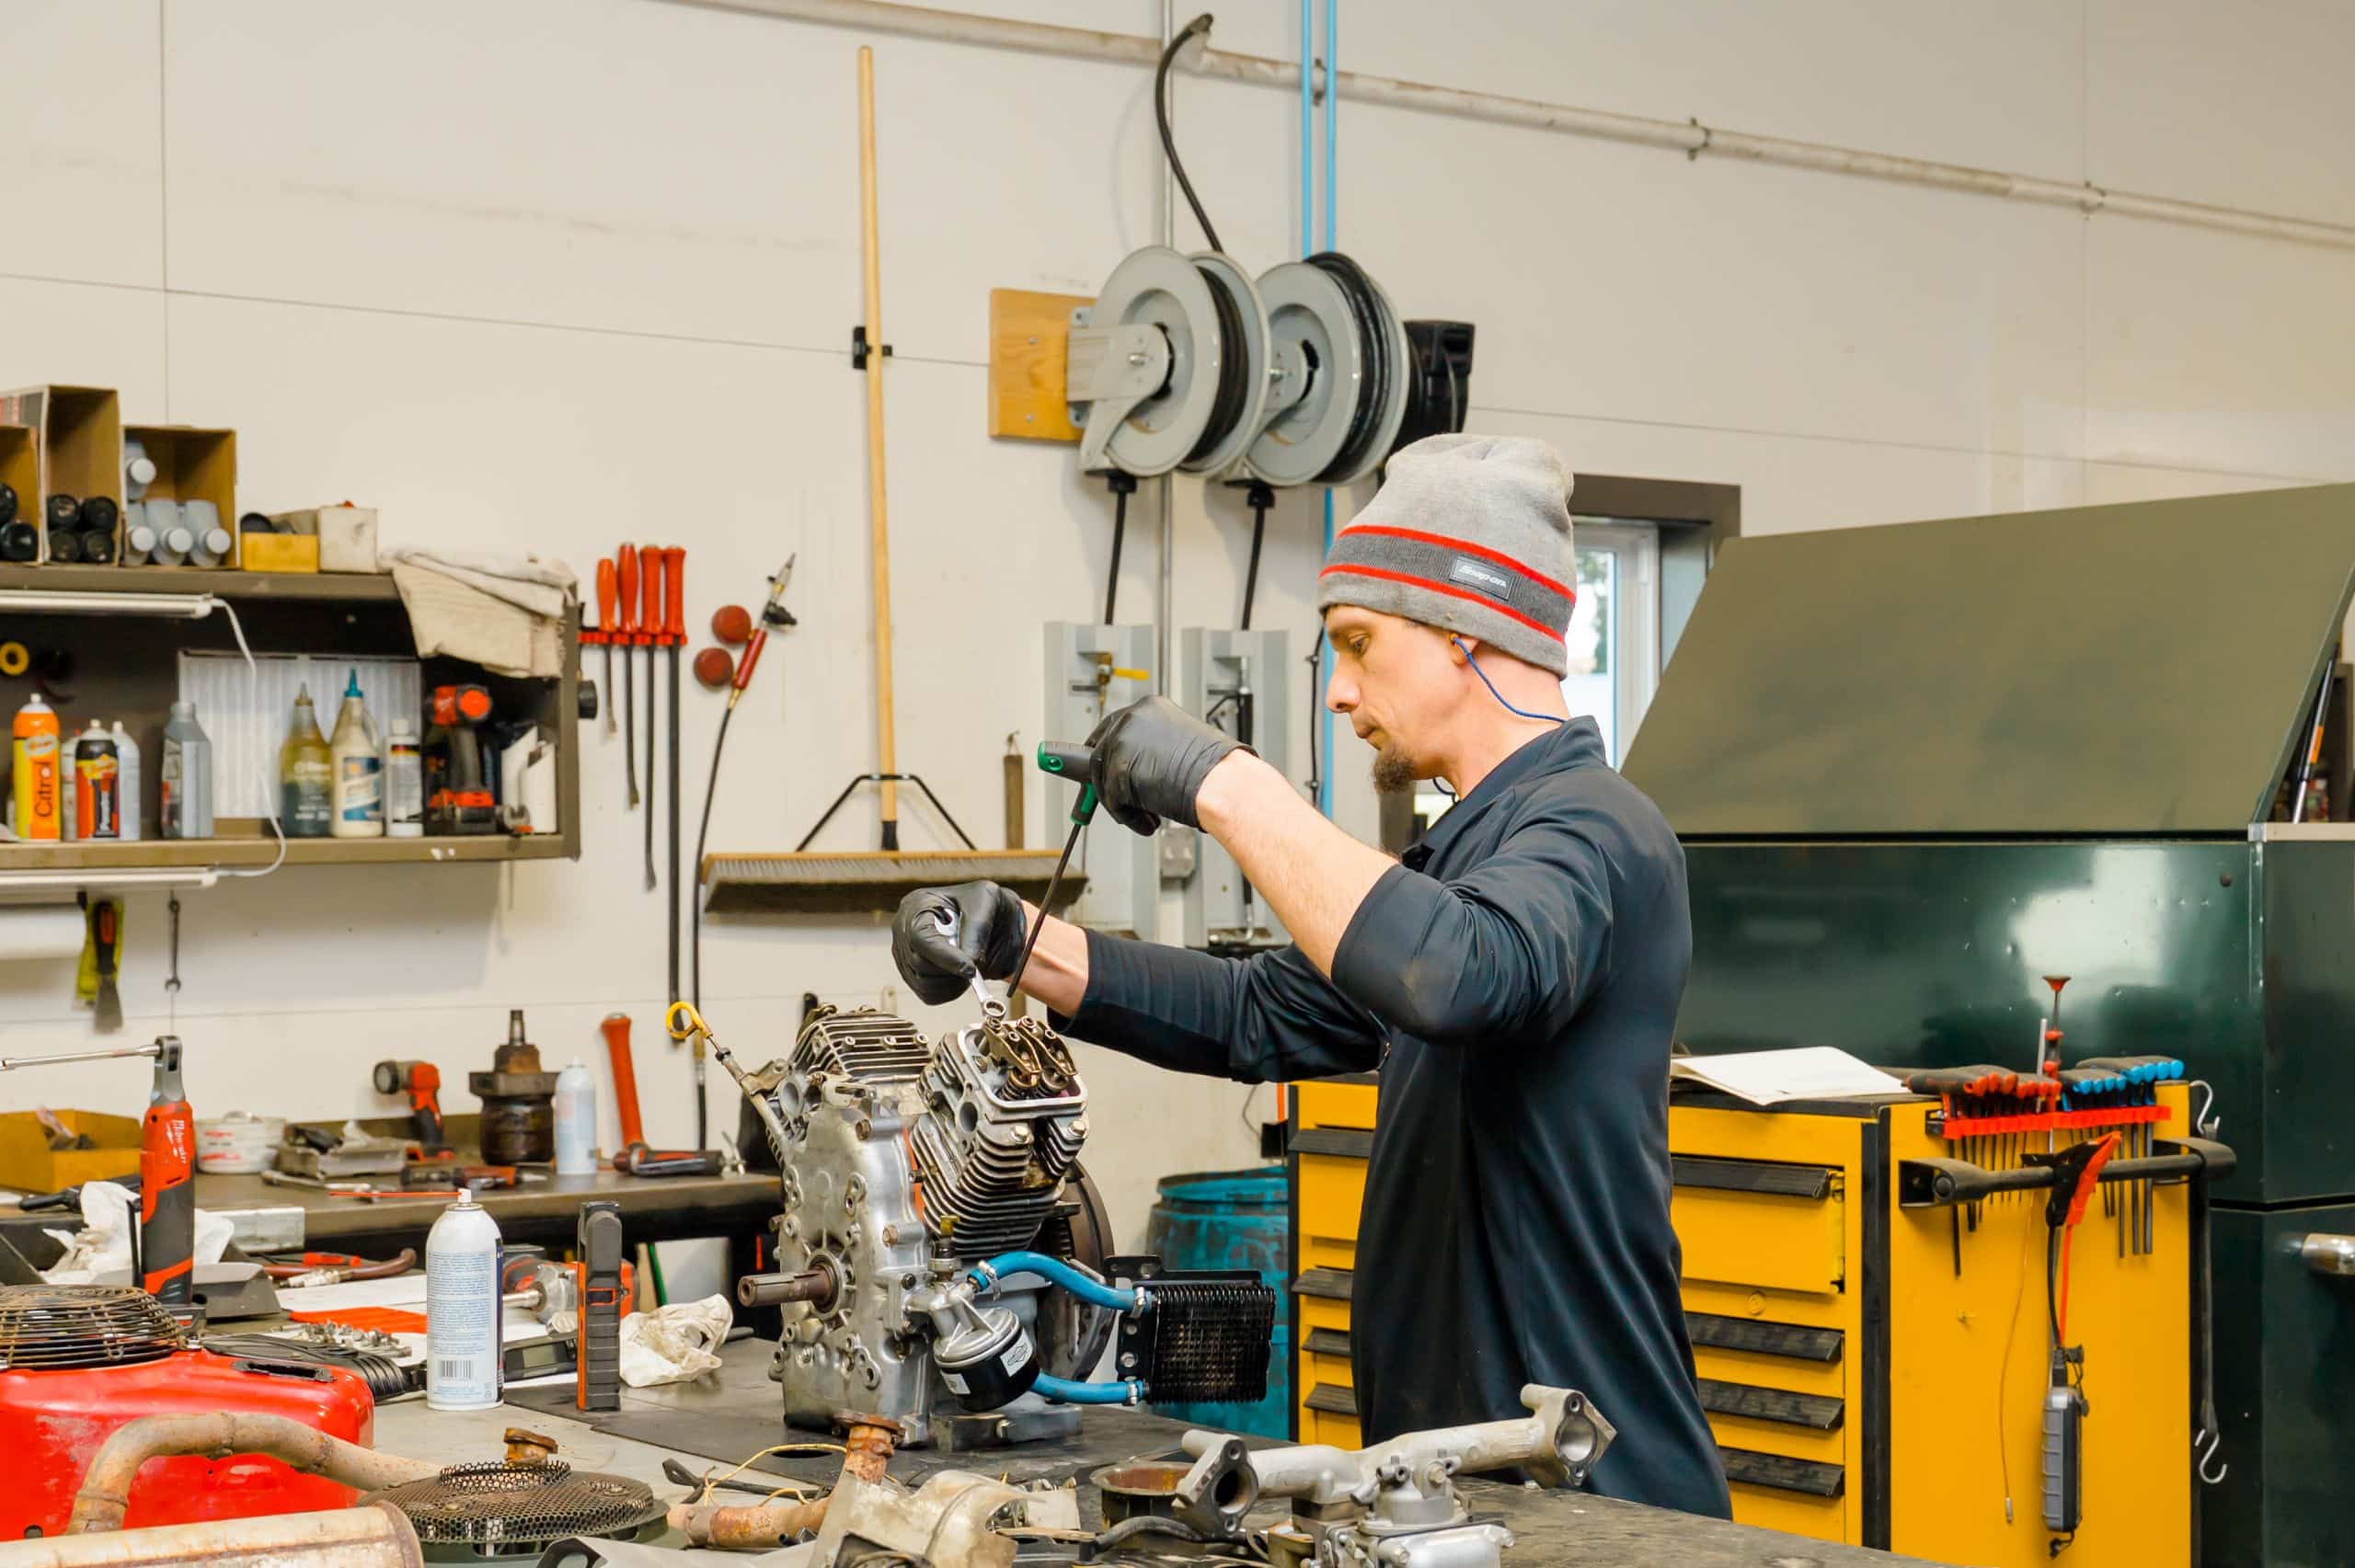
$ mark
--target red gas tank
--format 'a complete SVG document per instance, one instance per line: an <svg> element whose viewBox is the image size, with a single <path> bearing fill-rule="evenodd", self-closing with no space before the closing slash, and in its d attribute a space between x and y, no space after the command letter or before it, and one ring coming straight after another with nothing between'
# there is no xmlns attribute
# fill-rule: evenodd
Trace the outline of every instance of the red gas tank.
<svg viewBox="0 0 2355 1568"><path fill-rule="evenodd" d="M373 1400L362 1378L344 1369L247 1362L181 1346L177 1324L142 1292L114 1287L0 1287L0 1540L63 1533L90 1458L116 1429L142 1416L235 1412L282 1415L346 1441L367 1446L373 1439ZM217 1459L192 1456L156 1459L141 1468L131 1492L125 1527L134 1528L348 1506L355 1494L344 1485L296 1472L277 1459L247 1455Z"/></svg>

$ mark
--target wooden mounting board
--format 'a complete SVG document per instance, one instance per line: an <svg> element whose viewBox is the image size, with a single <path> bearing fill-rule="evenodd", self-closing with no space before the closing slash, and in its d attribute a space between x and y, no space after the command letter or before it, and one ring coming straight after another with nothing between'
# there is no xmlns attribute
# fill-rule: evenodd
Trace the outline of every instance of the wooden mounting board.
<svg viewBox="0 0 2355 1568"><path fill-rule="evenodd" d="M994 437L1076 442L1081 432L1069 420L1066 395L1066 358L1071 312L1095 303L1093 297L995 288L990 293L989 434Z"/></svg>

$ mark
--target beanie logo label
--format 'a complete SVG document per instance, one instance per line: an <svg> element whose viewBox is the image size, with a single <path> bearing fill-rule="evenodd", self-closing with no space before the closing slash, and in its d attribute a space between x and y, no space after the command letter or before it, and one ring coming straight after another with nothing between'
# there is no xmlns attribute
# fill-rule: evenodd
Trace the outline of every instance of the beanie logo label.
<svg viewBox="0 0 2355 1568"><path fill-rule="evenodd" d="M1511 598L1511 581L1503 573L1468 558L1458 556L1453 562L1449 571L1450 579L1476 587L1493 598L1509 601Z"/></svg>

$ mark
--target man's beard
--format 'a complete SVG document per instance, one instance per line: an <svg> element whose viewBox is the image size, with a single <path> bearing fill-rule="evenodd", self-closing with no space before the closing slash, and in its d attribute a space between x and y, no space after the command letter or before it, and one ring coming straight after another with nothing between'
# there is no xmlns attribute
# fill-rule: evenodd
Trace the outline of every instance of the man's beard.
<svg viewBox="0 0 2355 1568"><path fill-rule="evenodd" d="M1382 746L1373 762L1371 772L1373 789L1380 795L1411 794L1419 779L1414 761L1404 750L1393 743Z"/></svg>

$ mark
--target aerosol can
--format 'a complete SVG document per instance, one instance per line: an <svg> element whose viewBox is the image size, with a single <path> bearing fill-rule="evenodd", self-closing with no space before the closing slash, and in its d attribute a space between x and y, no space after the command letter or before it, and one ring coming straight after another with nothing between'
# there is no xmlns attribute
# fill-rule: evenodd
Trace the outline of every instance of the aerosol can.
<svg viewBox="0 0 2355 1568"><path fill-rule="evenodd" d="M495 1221L468 1191L462 1191L431 1227L427 1243L427 1403L431 1409L465 1411L493 1408L501 1402L501 1294L500 1283L500 1233Z"/></svg>

